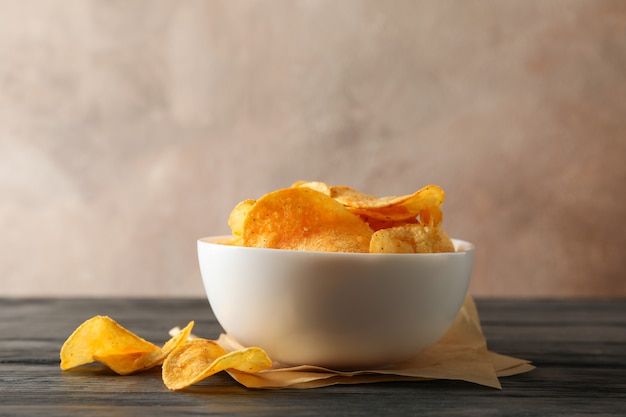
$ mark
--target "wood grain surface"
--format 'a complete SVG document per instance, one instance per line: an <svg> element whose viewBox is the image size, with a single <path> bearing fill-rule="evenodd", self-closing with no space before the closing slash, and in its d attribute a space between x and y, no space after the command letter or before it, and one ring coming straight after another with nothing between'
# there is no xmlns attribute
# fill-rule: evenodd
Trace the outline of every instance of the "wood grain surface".
<svg viewBox="0 0 626 417"><path fill-rule="evenodd" d="M64 340L82 321L96 314L109 315L131 330L154 343L164 343L171 327L196 320L195 334L209 338L217 337L221 331L206 301L195 299L0 299L0 416L66 415L115 416L259 415L264 416L301 415L350 416L414 415L515 416L548 415L564 416L599 415L624 415L626 401L626 300L529 300L477 299L483 327L491 351L532 360L538 368L528 373L502 379L503 390L497 390L460 382L443 381L388 383L334 386L309 390L250 390L239 385L222 372L182 392L169 392L162 382L159 369L121 378L100 365L87 366L64 373L59 369L59 350Z"/></svg>

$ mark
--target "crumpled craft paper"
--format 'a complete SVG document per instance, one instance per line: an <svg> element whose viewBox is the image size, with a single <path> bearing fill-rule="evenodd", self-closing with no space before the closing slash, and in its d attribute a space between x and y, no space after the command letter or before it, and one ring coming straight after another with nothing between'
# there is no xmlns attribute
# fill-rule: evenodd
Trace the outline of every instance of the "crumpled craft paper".
<svg viewBox="0 0 626 417"><path fill-rule="evenodd" d="M498 389L502 389L499 378L527 372L535 368L529 361L498 354L488 350L486 340L482 332L476 306L472 298L468 295L457 317L448 331L441 340L430 348L417 354L411 360L381 368L345 372L309 365L287 366L277 363L270 369L254 374L249 374L233 370L226 371L237 381L248 388L278 389L283 388L312 388L340 384L370 383L388 381L415 381L439 379L464 381ZM230 352L244 347L227 334L222 334L217 342Z"/></svg>

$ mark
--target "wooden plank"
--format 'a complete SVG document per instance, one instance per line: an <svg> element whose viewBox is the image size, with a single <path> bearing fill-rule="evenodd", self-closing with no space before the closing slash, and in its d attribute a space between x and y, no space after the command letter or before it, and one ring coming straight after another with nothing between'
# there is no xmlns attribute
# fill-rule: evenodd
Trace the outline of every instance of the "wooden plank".
<svg viewBox="0 0 626 417"><path fill-rule="evenodd" d="M58 366L58 352L63 341L80 322L96 314L107 314L156 344L166 340L168 328L196 319L196 331L204 337L216 337L221 331L205 300L9 299L0 299L0 415L28 415L65 416L73 414L130 416L147 414L154 415L322 415L334 416L427 415L511 415L623 415L626 396L626 300L477 300L483 326L491 350L533 360L539 367L530 373L502 379L503 391L457 382L442 381L335 386L310 390L249 390L232 381L226 374L219 374L183 392L170 392L163 385L158 370L121 378L98 365L62 373Z"/></svg>

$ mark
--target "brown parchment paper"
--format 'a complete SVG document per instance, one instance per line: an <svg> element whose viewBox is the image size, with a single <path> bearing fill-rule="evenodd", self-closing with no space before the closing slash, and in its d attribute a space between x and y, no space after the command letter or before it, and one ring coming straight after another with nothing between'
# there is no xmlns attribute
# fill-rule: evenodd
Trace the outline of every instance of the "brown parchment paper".
<svg viewBox="0 0 626 417"><path fill-rule="evenodd" d="M275 362L272 368L255 374L249 374L233 370L226 371L237 381L248 388L264 388L268 389L291 388L312 388L340 384L370 383L388 381L418 381L440 379L465 381L493 388L502 389L499 378L527 372L535 368L529 361L498 354L488 350L486 341L482 331L476 305L471 297L467 296L457 317L444 337L436 344L430 348L417 354L411 360L381 368L346 372L306 365L296 366L285 366ZM244 347L227 334L222 334L217 342L230 352Z"/></svg>

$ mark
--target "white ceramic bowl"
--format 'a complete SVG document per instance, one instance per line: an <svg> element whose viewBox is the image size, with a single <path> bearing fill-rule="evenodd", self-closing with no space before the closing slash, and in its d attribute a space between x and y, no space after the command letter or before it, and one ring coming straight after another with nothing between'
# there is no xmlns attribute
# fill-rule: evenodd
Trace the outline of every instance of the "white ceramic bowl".
<svg viewBox="0 0 626 417"><path fill-rule="evenodd" d="M469 285L474 257L474 246L469 242L454 240L456 252L432 254L365 254L312 252L242 247L219 244L226 236L199 239L198 244L199 265L208 299L218 321L225 331L245 346L262 347L274 361L294 365L316 365L339 369L360 369L405 361L438 341L448 329L461 307Z"/></svg>

